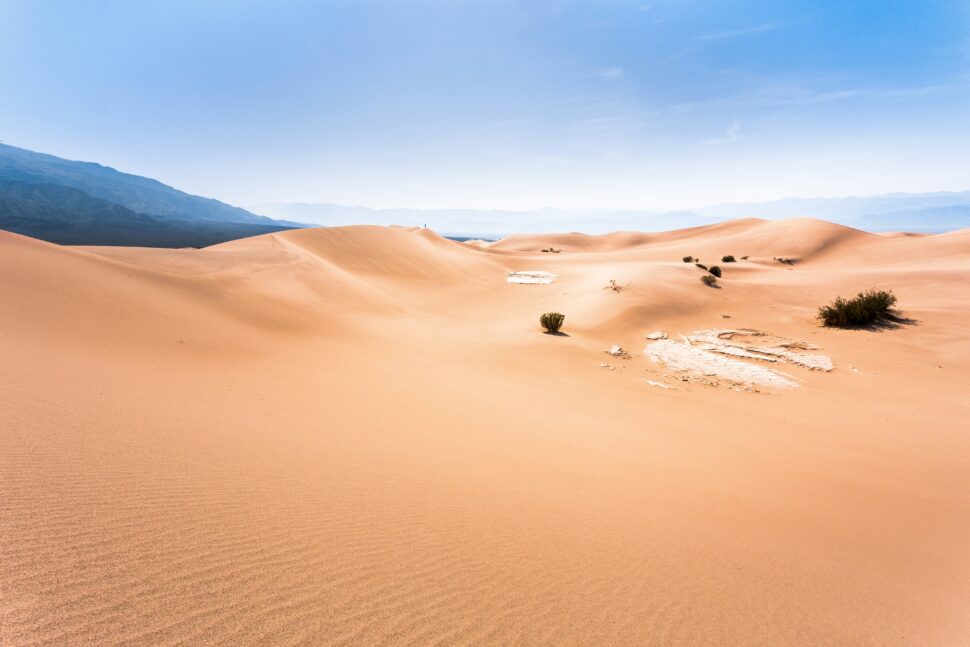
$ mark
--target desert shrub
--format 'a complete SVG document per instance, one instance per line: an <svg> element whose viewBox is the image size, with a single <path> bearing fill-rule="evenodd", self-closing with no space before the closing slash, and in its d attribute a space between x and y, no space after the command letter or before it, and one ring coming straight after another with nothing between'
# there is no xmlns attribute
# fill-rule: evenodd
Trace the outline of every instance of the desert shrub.
<svg viewBox="0 0 970 647"><path fill-rule="evenodd" d="M694 262L694 257L692 256L684 256L681 260L685 263L689 263Z"/></svg>
<svg viewBox="0 0 970 647"><path fill-rule="evenodd" d="M700 263L695 263L695 266L703 270L707 271L708 269L709 268L705 265Z"/></svg>
<svg viewBox="0 0 970 647"><path fill-rule="evenodd" d="M540 323L545 330L550 333L555 333L559 331L564 321L564 314L553 312L547 312L540 316Z"/></svg>
<svg viewBox="0 0 970 647"><path fill-rule="evenodd" d="M715 265L716 266L711 266L708 271L710 272L710 274L718 278L722 277L722 272L720 267Z"/></svg>
<svg viewBox="0 0 970 647"><path fill-rule="evenodd" d="M858 293L855 298L849 299L838 297L830 304L819 308L817 316L825 326L836 327L849 327L869 325L890 318L893 314L892 310L898 298L889 291L870 289L866 291Z"/></svg>
<svg viewBox="0 0 970 647"><path fill-rule="evenodd" d="M750 257L746 255L747 256L743 256L742 255L741 260L746 260Z"/></svg>
<svg viewBox="0 0 970 647"><path fill-rule="evenodd" d="M731 262L736 262L735 256L731 255L724 255L726 256L722 256L722 262L728 263Z"/></svg>
<svg viewBox="0 0 970 647"><path fill-rule="evenodd" d="M717 278L710 274L706 274L701 276L700 280L706 285L710 287L713 287L717 285Z"/></svg>

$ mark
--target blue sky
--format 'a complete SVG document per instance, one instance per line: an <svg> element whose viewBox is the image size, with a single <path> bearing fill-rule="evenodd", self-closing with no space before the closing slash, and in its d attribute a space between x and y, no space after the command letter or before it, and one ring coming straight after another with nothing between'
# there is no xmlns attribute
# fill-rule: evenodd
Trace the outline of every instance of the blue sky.
<svg viewBox="0 0 970 647"><path fill-rule="evenodd" d="M237 204L296 201L430 208L676 208L722 202L889 192L970 189L970 2L641 1L557 2L461 1L331 2L4 0L0 4L0 138L7 143L71 158L96 161Z"/></svg>

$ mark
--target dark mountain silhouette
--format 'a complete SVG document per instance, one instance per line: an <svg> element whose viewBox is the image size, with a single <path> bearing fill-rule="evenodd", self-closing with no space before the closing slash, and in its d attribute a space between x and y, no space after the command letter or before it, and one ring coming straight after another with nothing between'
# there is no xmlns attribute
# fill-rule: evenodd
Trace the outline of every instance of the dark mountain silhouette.
<svg viewBox="0 0 970 647"><path fill-rule="evenodd" d="M0 144L0 228L60 244L117 245L171 247L200 247L238 238L287 229L293 223L282 223L212 199L187 194L152 179L120 172L95 163L71 161L6 145Z"/></svg>

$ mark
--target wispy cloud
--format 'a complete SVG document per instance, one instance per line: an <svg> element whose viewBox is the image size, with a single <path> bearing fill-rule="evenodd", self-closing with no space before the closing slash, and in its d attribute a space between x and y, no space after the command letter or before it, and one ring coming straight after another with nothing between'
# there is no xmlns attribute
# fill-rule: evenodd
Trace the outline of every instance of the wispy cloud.
<svg viewBox="0 0 970 647"><path fill-rule="evenodd" d="M635 122L636 115L630 114L615 114L590 117L579 119L573 122L573 129L577 131L599 131L627 126Z"/></svg>
<svg viewBox="0 0 970 647"><path fill-rule="evenodd" d="M741 125L737 119L734 119L725 132L724 136L717 138L706 140L702 143L705 145L718 145L733 142L740 138Z"/></svg>
<svg viewBox="0 0 970 647"><path fill-rule="evenodd" d="M623 68L619 67L609 67L597 71L596 75L602 78L609 79L615 79L619 78L623 76L624 72Z"/></svg>
<svg viewBox="0 0 970 647"><path fill-rule="evenodd" d="M970 80L962 77L951 82L918 86L861 86L838 89L818 89L810 83L795 82L771 82L744 92L718 97L710 97L700 101L684 102L667 106L671 114L684 114L695 110L715 107L730 109L764 109L827 104L839 102L864 102L881 104L920 100L934 97L967 96Z"/></svg>
<svg viewBox="0 0 970 647"><path fill-rule="evenodd" d="M710 41L730 39L772 31L786 26L786 23L767 23L756 25L737 29L711 33L698 36L694 40L701 41Z"/></svg>
<svg viewBox="0 0 970 647"><path fill-rule="evenodd" d="M765 33L789 26L792 23L765 23L736 29L698 35L686 41L683 48L662 60L660 64L670 64L675 63L691 56L718 42L748 36Z"/></svg>

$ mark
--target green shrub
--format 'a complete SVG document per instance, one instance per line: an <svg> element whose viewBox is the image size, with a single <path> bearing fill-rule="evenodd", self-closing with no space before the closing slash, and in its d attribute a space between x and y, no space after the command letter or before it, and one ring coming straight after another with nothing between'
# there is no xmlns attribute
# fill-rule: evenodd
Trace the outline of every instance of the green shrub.
<svg viewBox="0 0 970 647"><path fill-rule="evenodd" d="M726 255L722 257L722 262L728 263L731 262L736 262L735 256L731 255Z"/></svg>
<svg viewBox="0 0 970 647"><path fill-rule="evenodd" d="M860 292L855 298L849 299L838 297L830 304L819 308L817 317L825 326L836 327L851 327L868 325L891 318L893 314L892 310L898 298L889 291L870 289L864 292Z"/></svg>
<svg viewBox="0 0 970 647"><path fill-rule="evenodd" d="M694 262L694 257L692 256L684 256L681 260L685 263L689 263Z"/></svg>
<svg viewBox="0 0 970 647"><path fill-rule="evenodd" d="M715 287L717 284L717 278L710 274L706 274L701 276L700 280L706 285L710 287Z"/></svg>
<svg viewBox="0 0 970 647"><path fill-rule="evenodd" d="M540 318L540 323L545 330L550 333L555 333L559 331L564 321L564 315L560 313L552 312L542 314Z"/></svg>
<svg viewBox="0 0 970 647"><path fill-rule="evenodd" d="M703 270L707 271L708 269L708 267L707 266L700 263L695 263L695 266Z"/></svg>
<svg viewBox="0 0 970 647"><path fill-rule="evenodd" d="M708 271L714 276L718 278L722 277L722 272L720 267L715 265L716 266L711 266Z"/></svg>

